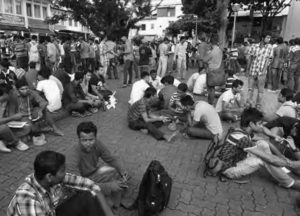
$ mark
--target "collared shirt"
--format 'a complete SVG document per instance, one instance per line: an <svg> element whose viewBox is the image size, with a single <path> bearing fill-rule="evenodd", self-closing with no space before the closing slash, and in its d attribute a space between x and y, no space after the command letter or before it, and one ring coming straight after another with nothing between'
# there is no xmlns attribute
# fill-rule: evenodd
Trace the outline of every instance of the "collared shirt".
<svg viewBox="0 0 300 216"><path fill-rule="evenodd" d="M164 43L161 43L158 48L160 55L160 57L167 57L168 51L168 45Z"/></svg>
<svg viewBox="0 0 300 216"><path fill-rule="evenodd" d="M132 44L130 40L126 40L124 48L125 48L124 51L124 58L125 62L127 60L133 61L134 58L133 53L133 48Z"/></svg>
<svg viewBox="0 0 300 216"><path fill-rule="evenodd" d="M272 45L269 44L261 46L261 44L259 43L257 44L252 45L249 51L249 55L252 56L253 60L250 69L249 74L252 76L258 76L265 75L267 72L266 68L271 61L271 60L273 56L273 49Z"/></svg>
<svg viewBox="0 0 300 216"><path fill-rule="evenodd" d="M31 115L33 111L33 106L34 104L38 104L40 108L45 107L46 107L47 103L47 101L42 98L35 90L29 90L28 96L26 97L21 96L19 92L16 92L15 94L17 106L17 109L19 109L15 111L26 115Z"/></svg>
<svg viewBox="0 0 300 216"><path fill-rule="evenodd" d="M101 41L101 43L99 45L100 61L103 66L107 66L109 61L109 60L107 56L108 48L104 41Z"/></svg>
<svg viewBox="0 0 300 216"><path fill-rule="evenodd" d="M100 187L90 180L82 177L67 173L64 178L62 183L54 186L48 191L39 184L35 178L33 173L27 177L26 177L25 181L17 190L7 209L7 216L55 216L55 209L59 203L63 201L65 195L64 192L64 188L68 187L80 190L89 191L94 195L99 191L100 191Z"/></svg>
<svg viewBox="0 0 300 216"><path fill-rule="evenodd" d="M187 48L187 43L185 42L183 43L179 43L176 45L175 52L175 56L181 57L182 58L186 58Z"/></svg>

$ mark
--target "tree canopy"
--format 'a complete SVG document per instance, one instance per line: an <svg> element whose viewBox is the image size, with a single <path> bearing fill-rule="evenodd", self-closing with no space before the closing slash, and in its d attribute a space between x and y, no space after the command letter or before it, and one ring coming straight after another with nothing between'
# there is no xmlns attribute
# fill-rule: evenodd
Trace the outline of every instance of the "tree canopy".
<svg viewBox="0 0 300 216"><path fill-rule="evenodd" d="M56 15L48 19L47 22L53 24L57 22L61 19L65 19L69 16L83 25L89 27L95 35L101 35L101 32L105 32L108 36L113 37L119 37L123 35L127 35L130 28L134 28L137 22L142 19L146 16L150 15L155 8L151 4L151 0L54 0L53 3L55 7L59 8L63 7L68 9L68 13L60 15Z"/></svg>

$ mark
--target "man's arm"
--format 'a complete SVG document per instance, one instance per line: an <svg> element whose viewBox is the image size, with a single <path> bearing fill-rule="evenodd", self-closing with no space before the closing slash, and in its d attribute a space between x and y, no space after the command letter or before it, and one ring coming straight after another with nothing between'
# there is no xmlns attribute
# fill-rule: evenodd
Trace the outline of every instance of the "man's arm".
<svg viewBox="0 0 300 216"><path fill-rule="evenodd" d="M41 97L38 93L39 92L37 92L33 90L31 90L31 95L34 101L38 104L39 104L40 111L41 111L45 110L47 105L48 105L48 102Z"/></svg>
<svg viewBox="0 0 300 216"><path fill-rule="evenodd" d="M97 86L92 84L91 85L91 89L94 94L98 96L100 100L103 99L102 93L101 95L97 89Z"/></svg>
<svg viewBox="0 0 300 216"><path fill-rule="evenodd" d="M41 202L36 199L35 199L34 195L30 196L26 196L18 195L17 193L16 197L17 201L15 208L17 208L16 210L18 213L18 215L31 216L46 216L50 213L48 212L46 212L44 207Z"/></svg>
<svg viewBox="0 0 300 216"><path fill-rule="evenodd" d="M165 118L161 116L154 117L154 115L152 118L148 116L147 112L145 112L141 114L144 121L148 123L159 121L163 121Z"/></svg>

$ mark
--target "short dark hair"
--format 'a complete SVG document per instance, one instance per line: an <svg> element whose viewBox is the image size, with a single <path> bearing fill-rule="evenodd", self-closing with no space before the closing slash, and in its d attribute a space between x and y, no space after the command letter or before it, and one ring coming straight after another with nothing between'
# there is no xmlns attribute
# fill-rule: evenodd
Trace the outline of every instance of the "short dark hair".
<svg viewBox="0 0 300 216"><path fill-rule="evenodd" d="M161 83L164 84L166 83L172 85L174 82L174 77L170 75L168 75L164 76L161 80Z"/></svg>
<svg viewBox="0 0 300 216"><path fill-rule="evenodd" d="M241 119L240 126L245 128L249 126L250 122L256 123L255 124L263 119L263 113L256 109L251 107L244 110L241 115Z"/></svg>
<svg viewBox="0 0 300 216"><path fill-rule="evenodd" d="M148 87L145 91L144 96L145 98L149 98L153 96L157 93L156 89L152 87Z"/></svg>
<svg viewBox="0 0 300 216"><path fill-rule="evenodd" d="M300 104L300 92L296 93L296 94L293 98L293 102L297 102L295 103Z"/></svg>
<svg viewBox="0 0 300 216"><path fill-rule="evenodd" d="M91 121L87 121L85 122L81 122L77 127L77 133L78 137L80 137L80 133L83 132L87 134L90 133L94 133L95 137L97 134L97 129L96 125L92 122Z"/></svg>
<svg viewBox="0 0 300 216"><path fill-rule="evenodd" d="M56 174L59 170L65 163L65 156L62 154L54 151L46 150L48 151L43 151L38 154L35 159L34 164L34 174L36 179L38 180L42 180L45 176L45 175L49 173L53 175L57 175Z"/></svg>
<svg viewBox="0 0 300 216"><path fill-rule="evenodd" d="M232 84L232 88L237 88L239 86L243 86L244 84L242 80L237 79L235 80L234 80Z"/></svg>
<svg viewBox="0 0 300 216"><path fill-rule="evenodd" d="M292 90L288 88L285 88L281 89L280 93L284 98L285 96L286 101L289 101L293 99L294 98L294 94Z"/></svg>
<svg viewBox="0 0 300 216"><path fill-rule="evenodd" d="M193 99L190 95L186 95L180 99L181 104L184 106L189 106L187 105L191 106L195 104L193 103L195 103Z"/></svg>
<svg viewBox="0 0 300 216"><path fill-rule="evenodd" d="M45 39L45 41L50 42L51 42L51 40L50 36L46 36Z"/></svg>
<svg viewBox="0 0 300 216"><path fill-rule="evenodd" d="M142 79L146 77L147 76L149 76L149 73L147 71L143 71L142 73L141 71L141 77Z"/></svg>
<svg viewBox="0 0 300 216"><path fill-rule="evenodd" d="M177 88L179 88L177 89L183 92L185 92L189 89L188 88L187 84L183 83L180 83Z"/></svg>
<svg viewBox="0 0 300 216"><path fill-rule="evenodd" d="M169 40L166 36L163 40L165 43L165 41L169 41Z"/></svg>
<svg viewBox="0 0 300 216"><path fill-rule="evenodd" d="M49 78L51 75L51 69L48 67L44 67L43 69L38 72L38 76L39 75L46 79L50 79Z"/></svg>
<svg viewBox="0 0 300 216"><path fill-rule="evenodd" d="M84 77L84 73L82 72L76 72L75 75L74 79L77 81L83 79Z"/></svg>
<svg viewBox="0 0 300 216"><path fill-rule="evenodd" d="M276 41L278 44L282 44L284 41L282 37L278 37Z"/></svg>
<svg viewBox="0 0 300 216"><path fill-rule="evenodd" d="M151 74L157 73L157 71L155 70L151 70L150 73Z"/></svg>
<svg viewBox="0 0 300 216"><path fill-rule="evenodd" d="M36 65L36 62L30 62L29 64L29 68L34 69L35 69Z"/></svg>
<svg viewBox="0 0 300 216"><path fill-rule="evenodd" d="M32 37L32 40L37 40L37 36L36 35L32 35L31 39Z"/></svg>
<svg viewBox="0 0 300 216"><path fill-rule="evenodd" d="M180 41L182 41L186 39L186 37L185 36L181 36L180 39Z"/></svg>
<svg viewBox="0 0 300 216"><path fill-rule="evenodd" d="M28 84L25 78L26 77L23 77L19 80L17 80L15 85L17 89L19 89L23 87L24 86L28 86Z"/></svg>

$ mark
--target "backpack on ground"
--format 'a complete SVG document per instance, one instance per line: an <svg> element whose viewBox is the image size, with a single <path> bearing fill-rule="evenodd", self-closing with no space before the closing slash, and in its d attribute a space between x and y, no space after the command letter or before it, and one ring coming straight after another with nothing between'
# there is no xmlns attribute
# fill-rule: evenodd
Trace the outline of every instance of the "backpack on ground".
<svg viewBox="0 0 300 216"><path fill-rule="evenodd" d="M159 161L153 160L148 167L144 175L141 183L139 189L138 196L135 201L128 209L132 210L134 209L138 209L138 216L152 216L157 214L162 211L167 205L169 201L171 190L172 184L172 180L164 168Z"/></svg>
<svg viewBox="0 0 300 216"><path fill-rule="evenodd" d="M39 57L38 43L34 43L30 42L29 57L29 62L35 62L35 63L39 62L40 56Z"/></svg>
<svg viewBox="0 0 300 216"><path fill-rule="evenodd" d="M247 153L242 150L247 147L253 146L249 134L240 129L237 129L230 127L224 139L217 142L211 141L207 149L206 153L204 157L204 166L203 175L204 177L209 176L217 176L222 177L222 172L231 167L235 166L237 162L238 162L246 158ZM241 136L241 139L236 139L235 136Z"/></svg>

